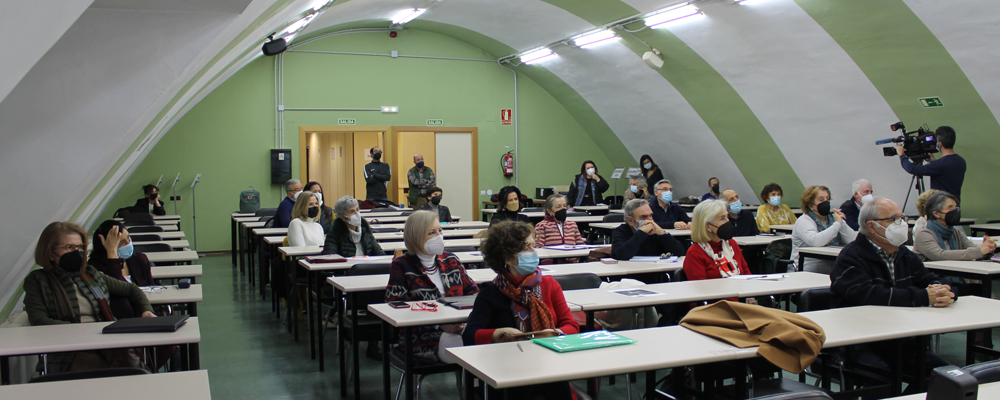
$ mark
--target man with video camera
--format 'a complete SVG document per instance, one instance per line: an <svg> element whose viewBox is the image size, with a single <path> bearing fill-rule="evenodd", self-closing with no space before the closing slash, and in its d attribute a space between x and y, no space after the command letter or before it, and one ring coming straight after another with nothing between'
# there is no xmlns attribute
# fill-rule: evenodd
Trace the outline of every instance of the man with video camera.
<svg viewBox="0 0 1000 400"><path fill-rule="evenodd" d="M932 189L942 190L953 194L960 199L962 187L967 166L965 159L956 154L953 149L956 139L956 134L954 129L948 126L940 126L935 132L938 147L942 155L939 159L935 160L929 154L931 161L921 165L914 164L904 153L904 147L898 144L894 146L900 158L903 169L912 175L930 177L930 185Z"/></svg>

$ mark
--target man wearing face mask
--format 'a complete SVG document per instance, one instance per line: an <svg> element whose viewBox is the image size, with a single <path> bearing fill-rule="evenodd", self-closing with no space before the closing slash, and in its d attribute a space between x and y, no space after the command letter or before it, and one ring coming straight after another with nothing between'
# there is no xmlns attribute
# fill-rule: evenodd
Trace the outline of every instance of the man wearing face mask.
<svg viewBox="0 0 1000 400"><path fill-rule="evenodd" d="M372 161L367 164L363 167L364 175L366 183L366 200L388 202L387 191L388 182L391 180L391 170L388 164L382 161L383 154L382 150L377 146L371 149L371 153Z"/></svg>
<svg viewBox="0 0 1000 400"><path fill-rule="evenodd" d="M959 206L957 197L947 192L937 191L926 200L925 208L927 223L923 228L915 229L913 238L914 252L924 260L938 261L947 260L976 260L991 256L996 251L996 241L988 236L984 236L982 245L975 245L966 235L963 229L958 225L961 218L961 210Z"/></svg>
<svg viewBox="0 0 1000 400"><path fill-rule="evenodd" d="M273 218L273 222L272 226L275 228L287 228L292 218L292 212L299 194L303 189L301 181L297 179L289 179L284 186L286 192L286 196L280 203Z"/></svg>
<svg viewBox="0 0 1000 400"><path fill-rule="evenodd" d="M428 189L424 204L418 209L430 211L439 216L439 222L450 223L452 219L449 208L441 204L443 196L443 189L435 186Z"/></svg>
<svg viewBox="0 0 1000 400"><path fill-rule="evenodd" d="M407 174L409 185L408 200L411 208L419 209L422 206L427 203L428 190L435 186L436 180L434 172L430 167L425 165L424 159L421 154L416 154L413 158L415 166L410 169Z"/></svg>
<svg viewBox="0 0 1000 400"><path fill-rule="evenodd" d="M829 260L823 260L809 257L805 259L803 264L799 265L798 248L803 247L838 247L843 246L855 239L857 232L850 228L844 221L844 213L830 207L830 190L824 186L813 185L807 188L801 197L803 216L796 221L792 233L792 248L791 258L798 270L820 273L829 274L834 263Z"/></svg>
<svg viewBox="0 0 1000 400"><path fill-rule="evenodd" d="M956 140L956 134L954 129L948 126L941 126L934 132L937 139L937 145L942 157L921 165L913 164L904 154L904 147L899 145L895 146L903 168L912 175L925 176L930 177L930 185L932 189L942 190L951 193L960 199L962 186L964 182L964 176L967 168L966 161L953 150Z"/></svg>
<svg viewBox="0 0 1000 400"><path fill-rule="evenodd" d="M157 186L151 184L143 186L144 198L138 199L133 207L133 211L136 212L148 213L156 215L166 215L163 202L159 200L159 190Z"/></svg>
<svg viewBox="0 0 1000 400"><path fill-rule="evenodd" d="M713 200L717 199L720 195L720 182L717 177L713 177L709 179L708 184L710 191L702 196L701 201L709 200Z"/></svg>
<svg viewBox="0 0 1000 400"><path fill-rule="evenodd" d="M861 206L865 203L873 198L873 192L872 187L869 181L865 179L859 179L852 184L852 197L840 205L840 209L844 214L844 220L846 224L856 231L859 229L858 218Z"/></svg>
<svg viewBox="0 0 1000 400"><path fill-rule="evenodd" d="M659 256L669 253L676 256L684 256L684 249L680 242L659 226L653 219L653 212L647 200L635 199L625 204L624 209L626 222L612 231L612 257L618 260L628 260L636 256Z"/></svg>
<svg viewBox="0 0 1000 400"><path fill-rule="evenodd" d="M862 205L859 219L860 233L855 240L845 246L836 261L832 272L831 299L833 308L870 305L908 307L947 307L957 299L957 293L940 278L926 269L920 259L904 245L908 237L908 228L902 211L896 203L886 198L876 198ZM858 361L888 370L888 361L893 347L882 344L856 345ZM904 357L904 366L914 366L917 353L927 350L915 348L916 341L909 341L900 352ZM925 378L930 369L948 364L931 352L927 352L926 365L928 369L918 375ZM910 384L910 389L918 386Z"/></svg>
<svg viewBox="0 0 1000 400"><path fill-rule="evenodd" d="M678 205L672 202L672 186L669 180L664 179L656 183L655 193L654 191L655 199L651 201L650 206L653 213L653 219L658 226L668 229L691 229L691 220L683 209Z"/></svg>
<svg viewBox="0 0 1000 400"><path fill-rule="evenodd" d="M646 179L640 175L637 174L629 177L630 182L629 187L625 189L623 196L623 204L636 198L649 199L649 189L655 189L655 187L649 187Z"/></svg>
<svg viewBox="0 0 1000 400"><path fill-rule="evenodd" d="M384 255L383 250L373 236L370 225L362 218L358 201L348 195L339 199L334 206L334 211L337 217L334 221L325 241L322 254L336 254L345 257Z"/></svg>
<svg viewBox="0 0 1000 400"><path fill-rule="evenodd" d="M721 194L722 198L727 202L727 210L729 221L734 227L734 236L756 236L759 232L752 211L748 210L743 210L743 205L737 192L732 189L726 189Z"/></svg>

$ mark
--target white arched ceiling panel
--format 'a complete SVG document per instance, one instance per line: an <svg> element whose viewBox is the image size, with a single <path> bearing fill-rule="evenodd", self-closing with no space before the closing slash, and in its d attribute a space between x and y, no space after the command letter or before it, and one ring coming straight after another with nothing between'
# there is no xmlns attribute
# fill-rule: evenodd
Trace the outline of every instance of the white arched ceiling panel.
<svg viewBox="0 0 1000 400"><path fill-rule="evenodd" d="M27 1L13 0L0 3L0 37L5 39L3 54L0 60L0 101L2 101L35 64L91 4L92 0L41 0Z"/></svg>
<svg viewBox="0 0 1000 400"><path fill-rule="evenodd" d="M547 44L553 41L594 28L594 26L562 9L540 0L509 0L505 1L483 0L464 0L460 1L445 2L428 12L422 19L455 25L474 31L499 41L519 51L524 51Z"/></svg>
<svg viewBox="0 0 1000 400"><path fill-rule="evenodd" d="M376 2L355 0L335 4L316 17L298 36L304 36L327 27L356 21L375 20L385 20L385 25L380 27L388 28L391 24L391 18L397 13L408 8L413 8L424 5L422 0L381 0ZM425 14L429 14L436 10L432 10Z"/></svg>
<svg viewBox="0 0 1000 400"><path fill-rule="evenodd" d="M808 15L793 0L771 0L745 6L731 3L709 2L699 4L706 16L695 22L679 24L668 28L703 58L730 83L768 131L804 185L820 184L829 186L837 203L850 196L850 183L863 176L871 180L877 193L903 202L910 178L901 168L898 159L883 157L881 148L874 145L875 140L893 136L887 127L896 120L894 113L870 81L842 48ZM788 192L787 197L796 198L798 194Z"/></svg>
<svg viewBox="0 0 1000 400"><path fill-rule="evenodd" d="M1000 48L996 45L1000 35L1000 26L995 22L999 4L994 0L966 0L958 3L929 0L903 0L945 47L976 89L996 118L1000 119L1000 79L998 79L997 66L1000 62Z"/></svg>

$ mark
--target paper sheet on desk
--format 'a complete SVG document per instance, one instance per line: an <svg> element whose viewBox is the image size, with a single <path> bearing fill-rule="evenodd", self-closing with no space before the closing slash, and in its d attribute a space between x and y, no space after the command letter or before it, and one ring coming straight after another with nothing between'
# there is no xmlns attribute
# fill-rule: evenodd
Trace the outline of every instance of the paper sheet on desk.
<svg viewBox="0 0 1000 400"><path fill-rule="evenodd" d="M547 249L569 251L576 250L597 248L603 246L597 245L572 245L565 244L561 245L557 245L543 246Z"/></svg>
<svg viewBox="0 0 1000 400"><path fill-rule="evenodd" d="M635 262L639 262L662 263L673 263L677 262L678 258L677 256L672 256L668 258L662 258L658 256L636 256L628 261Z"/></svg>
<svg viewBox="0 0 1000 400"><path fill-rule="evenodd" d="M642 297L662 295L664 294L639 288L628 288L630 289L625 289L611 290L610 292L619 294L631 297Z"/></svg>
<svg viewBox="0 0 1000 400"><path fill-rule="evenodd" d="M728 279L747 280L757 280L778 281L786 279L789 276L785 274L771 274L767 275L738 275L729 277Z"/></svg>
<svg viewBox="0 0 1000 400"><path fill-rule="evenodd" d="M365 256L357 257L359 256L356 256L352 257L345 257L348 259L354 259L364 261L377 261L391 259L394 257L392 256Z"/></svg>

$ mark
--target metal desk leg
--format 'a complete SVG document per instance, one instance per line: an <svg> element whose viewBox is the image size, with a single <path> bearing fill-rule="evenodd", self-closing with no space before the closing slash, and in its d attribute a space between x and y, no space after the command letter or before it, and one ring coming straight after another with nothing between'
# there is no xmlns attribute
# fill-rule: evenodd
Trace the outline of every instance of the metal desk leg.
<svg viewBox="0 0 1000 400"><path fill-rule="evenodd" d="M198 315L197 310L197 302L192 302L188 303L188 314L191 316L196 316Z"/></svg>
<svg viewBox="0 0 1000 400"><path fill-rule="evenodd" d="M404 370L405 400L414 400L414 377L412 371L413 364L412 343L413 327L406 327L403 332L404 336L404 357L405 361ZM387 357L388 355L384 353L383 357Z"/></svg>
<svg viewBox="0 0 1000 400"><path fill-rule="evenodd" d="M246 249L245 240L242 227L238 225L237 231L238 233L238 246L237 250L239 254L238 264L241 274L245 273L245 251Z"/></svg>
<svg viewBox="0 0 1000 400"><path fill-rule="evenodd" d="M9 385L10 383L9 358L10 357L0 357L0 385ZM388 396L387 394L386 400L388 400Z"/></svg>
<svg viewBox="0 0 1000 400"><path fill-rule="evenodd" d="M200 362L199 343L193 343L189 345L190 356L189 354L189 370L196 370L200 369Z"/></svg>
<svg viewBox="0 0 1000 400"><path fill-rule="evenodd" d="M189 356L191 351L190 348L191 344L181 344L179 347L181 360L180 361L180 368L185 371L191 370L189 362Z"/></svg>
<svg viewBox="0 0 1000 400"><path fill-rule="evenodd" d="M930 336L920 336L916 338L917 346L917 356L916 360L917 374L916 378L917 382L918 392L927 392L927 380L923 378L923 373L926 369L926 365L927 353L929 349Z"/></svg>
<svg viewBox="0 0 1000 400"><path fill-rule="evenodd" d="M656 370L646 371L646 378L645 376L646 384L646 394L644 398L648 399L652 399L654 393L656 389L655 385L656 383Z"/></svg>
<svg viewBox="0 0 1000 400"><path fill-rule="evenodd" d="M310 313L311 320L315 320L315 333L317 344L319 363L319 371L321 372L325 371L324 342L324 335L321 334L324 324L325 326L324 315L322 308L322 294L326 285L326 281L320 273L317 271L314 279L316 283L316 302L313 310L316 314L314 318Z"/></svg>
<svg viewBox="0 0 1000 400"><path fill-rule="evenodd" d="M345 326L346 322L345 318L346 310L340 309L340 300L341 296L339 290L337 292L335 307L339 309L338 316L338 327L337 331L340 369L341 398L345 398L347 395L347 388L348 382L346 362L347 353L344 347L345 342L342 330Z"/></svg>
<svg viewBox="0 0 1000 400"><path fill-rule="evenodd" d="M310 347L311 359L316 360L316 348L313 313L313 304L311 298L311 294L315 284L316 275L310 271L306 272L307 280L305 298L307 313Z"/></svg>
<svg viewBox="0 0 1000 400"><path fill-rule="evenodd" d="M251 228L247 227L245 233L247 240L248 244L247 249L247 258L248 280L251 288L255 285L255 275L254 277L255 259L254 254L257 253L256 248L255 236L252 232Z"/></svg>
<svg viewBox="0 0 1000 400"><path fill-rule="evenodd" d="M237 254L238 250L237 241L237 223L235 219L231 218L231 250L232 262L234 269L237 265Z"/></svg>
<svg viewBox="0 0 1000 400"><path fill-rule="evenodd" d="M357 291L349 294L351 307L352 318L351 325L351 332L352 350L353 362L352 369L354 377L354 399L360 399L360 370L358 328ZM382 357L388 357L385 353Z"/></svg>
<svg viewBox="0 0 1000 400"><path fill-rule="evenodd" d="M889 362L893 367L891 373L892 374L890 392L891 396L895 397L900 395L902 390L903 373L902 369L903 365L902 355L903 351L902 340L895 340L893 344L892 360Z"/></svg>
<svg viewBox="0 0 1000 400"><path fill-rule="evenodd" d="M384 400L390 400L391 384L390 363L389 358L392 335L392 328L390 324L384 320L381 322L382 330L382 356L383 388L383 396ZM473 399L467 396L466 399Z"/></svg>

